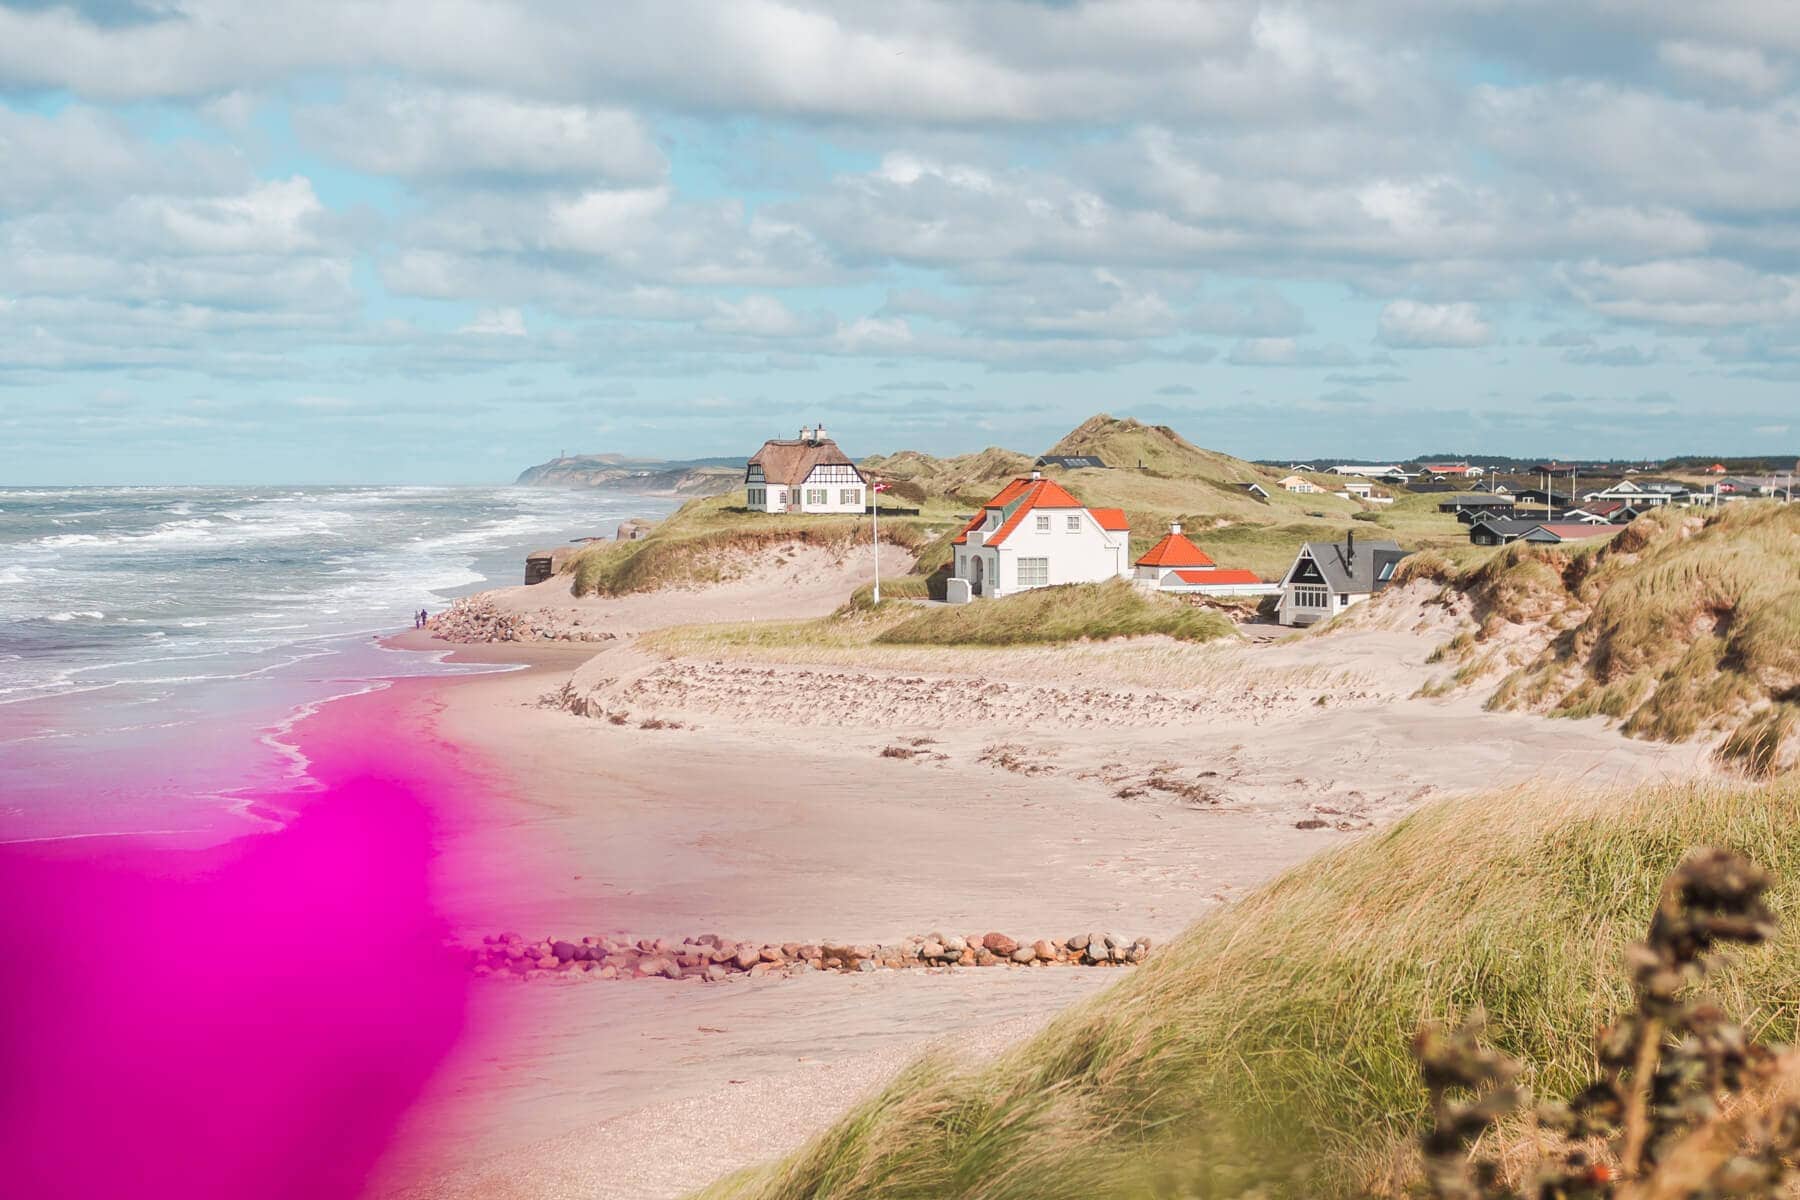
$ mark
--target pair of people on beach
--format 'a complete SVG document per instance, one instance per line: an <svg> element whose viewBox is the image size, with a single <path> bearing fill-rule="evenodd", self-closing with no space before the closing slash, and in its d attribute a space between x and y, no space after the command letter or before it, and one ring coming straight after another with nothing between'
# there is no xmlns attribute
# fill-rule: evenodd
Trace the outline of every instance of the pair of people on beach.
<svg viewBox="0 0 1800 1200"><path fill-rule="evenodd" d="M429 615L426 609L421 609L415 615L415 629L422 629L427 625Z"/></svg>

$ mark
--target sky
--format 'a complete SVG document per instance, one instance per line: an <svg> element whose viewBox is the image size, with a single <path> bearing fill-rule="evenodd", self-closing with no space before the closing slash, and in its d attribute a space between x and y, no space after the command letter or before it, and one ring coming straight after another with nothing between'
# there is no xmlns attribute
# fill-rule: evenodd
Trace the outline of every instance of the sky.
<svg viewBox="0 0 1800 1200"><path fill-rule="evenodd" d="M764 439L823 422L853 456L909 448L949 454L994 445L1035 452L1098 411L1171 425L1196 443L1247 457L1390 459L1431 452L1609 457L1795 452L1800 435L1800 5L1754 0L985 1L623 0L581 6L547 0L0 0L0 484L136 482L499 482L562 451L684 457L751 453Z"/></svg>

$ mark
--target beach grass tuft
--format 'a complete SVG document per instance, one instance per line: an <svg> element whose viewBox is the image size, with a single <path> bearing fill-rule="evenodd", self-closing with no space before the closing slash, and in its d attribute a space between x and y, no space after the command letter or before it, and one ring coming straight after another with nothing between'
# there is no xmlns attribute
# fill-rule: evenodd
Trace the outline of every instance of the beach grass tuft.
<svg viewBox="0 0 1800 1200"><path fill-rule="evenodd" d="M1699 784L1580 796L1546 785L1434 804L1391 828L1298 867L1236 905L1203 920L1124 980L986 1066L961 1070L945 1057L922 1060L834 1127L788 1159L725 1179L704 1194L714 1200L892 1200L948 1195L1085 1199L1094 1195L1319 1197L1402 1196L1417 1177L1413 1143L1428 1100L1407 1047L1420 1022L1485 1009L1492 1044L1530 1066L1522 1082L1538 1091L1565 1093L1592 1077L1594 1031L1632 1003L1621 965L1654 905L1664 878L1693 846L1726 846L1768 867L1779 882L1770 900L1784 921L1772 944L1735 955L1709 982L1721 1002L1758 1039L1792 1041L1800 1016L1800 779L1788 775L1767 785Z"/></svg>
<svg viewBox="0 0 1800 1200"><path fill-rule="evenodd" d="M1140 589L1124 579L1094 584L1075 584L1033 589L1007 597L955 606L924 609L875 635L874 642L882 645L997 646L1065 643L1160 635L1183 641L1204 642L1234 636L1234 623L1219 613Z"/></svg>

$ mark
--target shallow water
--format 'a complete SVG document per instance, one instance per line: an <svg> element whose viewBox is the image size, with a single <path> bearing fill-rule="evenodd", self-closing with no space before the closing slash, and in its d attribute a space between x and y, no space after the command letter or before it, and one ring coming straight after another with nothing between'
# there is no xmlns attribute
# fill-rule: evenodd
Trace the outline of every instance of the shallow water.
<svg viewBox="0 0 1800 1200"><path fill-rule="evenodd" d="M0 488L0 841L158 833L212 840L282 820L285 812L241 798L304 785L303 763L282 736L295 718L332 698L369 689L382 677L466 670L378 647L374 637L408 627L411 613L483 587L520 581L526 551L584 536L610 536L624 517L666 515L675 501L617 493L469 487L253 487Z"/></svg>

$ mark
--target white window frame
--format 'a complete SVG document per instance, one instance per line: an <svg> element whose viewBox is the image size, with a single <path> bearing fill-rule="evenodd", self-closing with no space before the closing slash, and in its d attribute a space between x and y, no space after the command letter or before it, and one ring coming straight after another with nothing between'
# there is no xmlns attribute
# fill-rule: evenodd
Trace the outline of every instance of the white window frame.
<svg viewBox="0 0 1800 1200"><path fill-rule="evenodd" d="M1080 532L1082 525L1079 514L1070 514L1066 517L1065 532L1074 533Z"/></svg>
<svg viewBox="0 0 1800 1200"><path fill-rule="evenodd" d="M840 490L840 505L849 506L862 506L862 493L860 488L847 488Z"/></svg>
<svg viewBox="0 0 1800 1200"><path fill-rule="evenodd" d="M767 507L767 490L763 488L751 488L748 495L748 506L753 507Z"/></svg>
<svg viewBox="0 0 1800 1200"><path fill-rule="evenodd" d="M1016 560L1015 567L1018 588L1049 586L1048 557L1038 556L1036 557L1022 557Z"/></svg>
<svg viewBox="0 0 1800 1200"><path fill-rule="evenodd" d="M808 506L825 507L829 505L829 488L808 488L805 492L804 504Z"/></svg>
<svg viewBox="0 0 1800 1200"><path fill-rule="evenodd" d="M1330 610L1332 594L1329 588L1316 585L1296 585L1293 589L1293 607L1319 610Z"/></svg>
<svg viewBox="0 0 1800 1200"><path fill-rule="evenodd" d="M1036 516L1035 525L1036 531L1046 533L1050 531L1051 525L1051 517L1047 514L1040 514Z"/></svg>

